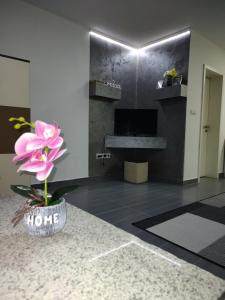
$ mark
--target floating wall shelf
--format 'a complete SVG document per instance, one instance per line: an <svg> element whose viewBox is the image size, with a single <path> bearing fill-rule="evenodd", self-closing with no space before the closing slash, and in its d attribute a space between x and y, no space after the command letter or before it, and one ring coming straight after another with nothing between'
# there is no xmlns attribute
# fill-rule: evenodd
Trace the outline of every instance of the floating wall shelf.
<svg viewBox="0 0 225 300"><path fill-rule="evenodd" d="M177 86L172 86L166 87L159 89L155 90L154 94L152 95L153 99L157 101L173 99L178 98L185 99L187 96L187 86L185 85L175 85Z"/></svg>
<svg viewBox="0 0 225 300"><path fill-rule="evenodd" d="M108 85L101 81L95 80L91 81L90 80L89 89L89 94L91 98L96 99L106 100L113 101L117 101L121 99L121 88L111 87L113 86Z"/></svg>
<svg viewBox="0 0 225 300"><path fill-rule="evenodd" d="M162 137L149 137L119 136L113 136L107 135L105 138L105 147L108 148L129 148L133 149L137 148L144 149L166 149L167 145L167 143L166 138Z"/></svg>

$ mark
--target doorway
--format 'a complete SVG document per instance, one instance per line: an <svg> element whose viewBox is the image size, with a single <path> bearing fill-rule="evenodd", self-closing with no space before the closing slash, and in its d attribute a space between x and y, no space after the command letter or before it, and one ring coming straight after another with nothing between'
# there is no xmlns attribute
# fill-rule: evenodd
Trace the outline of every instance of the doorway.
<svg viewBox="0 0 225 300"><path fill-rule="evenodd" d="M24 129L16 130L14 129L12 124L8 121L10 117L17 117L24 116L28 121L30 116L29 89L29 70L30 66L29 62L17 58L13 58L2 55L0 55L0 122L1 120L0 136L0 197L7 197L14 194L10 189L10 184L17 184L30 185L30 176L17 174L17 166L11 162L15 154L14 145L17 139L24 131Z"/></svg>
<svg viewBox="0 0 225 300"><path fill-rule="evenodd" d="M211 68L204 65L203 80L202 100L201 121L200 135L199 168L198 176L199 182L201 177L219 178L219 147L220 125L221 106L222 98L223 76Z"/></svg>

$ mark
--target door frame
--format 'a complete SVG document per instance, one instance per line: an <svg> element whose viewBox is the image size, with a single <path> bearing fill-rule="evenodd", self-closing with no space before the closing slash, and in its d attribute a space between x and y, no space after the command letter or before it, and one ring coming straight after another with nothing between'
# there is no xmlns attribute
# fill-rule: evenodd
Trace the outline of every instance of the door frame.
<svg viewBox="0 0 225 300"><path fill-rule="evenodd" d="M202 135L203 117L205 93L205 87L206 83L207 71L210 71L216 74L217 75L222 77L222 90L220 106L221 109L222 108L223 88L223 79L224 77L222 73L221 73L217 70L209 65L203 64L203 69L202 86L201 101L200 120L199 140L198 155L198 175L197 173L198 184L200 181L201 163L202 143ZM220 138L221 124L221 110L220 108L219 120L219 136ZM218 140L218 152L217 169L218 171L219 155L219 148L220 140ZM217 179L219 178L219 174L217 170Z"/></svg>

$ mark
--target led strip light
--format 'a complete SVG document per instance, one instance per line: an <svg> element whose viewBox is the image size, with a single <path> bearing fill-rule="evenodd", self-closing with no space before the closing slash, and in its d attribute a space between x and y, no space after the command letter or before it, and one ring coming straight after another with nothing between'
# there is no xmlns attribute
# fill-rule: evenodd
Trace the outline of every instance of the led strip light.
<svg viewBox="0 0 225 300"><path fill-rule="evenodd" d="M110 38L100 34L93 31L90 31L90 35L94 36L100 39L108 42L114 44L118 45L129 50L138 54L142 52L147 49L152 48L156 46L164 44L168 42L176 40L188 35L190 35L191 31L190 30L186 30L188 31L185 31L169 37L167 38L162 39L156 42L150 43L150 44L138 49L127 45L118 41L114 40Z"/></svg>
<svg viewBox="0 0 225 300"><path fill-rule="evenodd" d="M190 34L190 30L188 30L183 32L169 37L158 41L156 42L154 42L139 49L141 51L154 47L160 45L165 44L165 43L179 39Z"/></svg>
<svg viewBox="0 0 225 300"><path fill-rule="evenodd" d="M129 50L133 51L137 51L138 50L134 48L130 46L129 46L117 41L112 39L105 36L92 31L90 31L90 35L94 36L98 38L106 41L110 43L118 45Z"/></svg>

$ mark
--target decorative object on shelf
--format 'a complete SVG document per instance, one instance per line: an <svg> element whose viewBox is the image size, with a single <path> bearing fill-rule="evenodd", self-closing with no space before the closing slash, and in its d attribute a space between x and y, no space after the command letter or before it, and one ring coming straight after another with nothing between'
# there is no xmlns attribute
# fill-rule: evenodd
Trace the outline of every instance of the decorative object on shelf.
<svg viewBox="0 0 225 300"><path fill-rule="evenodd" d="M153 95L152 94L152 99L155 101L161 101L161 103L176 99L179 100L186 99L187 97L187 86L182 84L180 85L175 85L159 89L156 89Z"/></svg>
<svg viewBox="0 0 225 300"><path fill-rule="evenodd" d="M15 118L14 116L9 119L10 122L17 122L14 126L15 129L19 129L23 126L29 126L36 131L34 133L26 132L19 137L15 144L15 149L16 155L13 159L13 162L21 164L17 172L27 172L36 173L36 179L39 181L44 181L44 190L36 189L32 187L20 185L11 185L11 189L16 193L28 199L26 200L24 205L16 211L14 218L12 220L13 225L16 226L23 218L25 229L29 234L37 236L49 236L63 229L66 222L66 205L63 196L70 191L74 190L77 186L73 185L59 188L52 195L48 193L48 184L47 180L54 167L54 161L61 157L68 149L60 149L64 141L61 136L61 130L56 123L50 124L37 120L36 122L32 123L27 122L24 117Z"/></svg>
<svg viewBox="0 0 225 300"><path fill-rule="evenodd" d="M172 69L166 71L163 76L164 76L164 80L163 84L164 88L166 86L171 86L173 85L173 81L174 79L177 75L177 73L176 68L172 68Z"/></svg>
<svg viewBox="0 0 225 300"><path fill-rule="evenodd" d="M114 88L121 89L121 85L115 82L115 80L111 81L113 82L108 81L104 81L105 84Z"/></svg>
<svg viewBox="0 0 225 300"><path fill-rule="evenodd" d="M163 76L164 78L163 80L159 80L157 84L157 89L159 89L165 87L177 85L181 85L182 84L182 80L183 78L182 74L178 74L178 73L175 67L171 69L166 71Z"/></svg>
<svg viewBox="0 0 225 300"><path fill-rule="evenodd" d="M164 81L163 80L159 80L157 83L157 89L159 89L163 88L163 85Z"/></svg>
<svg viewBox="0 0 225 300"><path fill-rule="evenodd" d="M121 85L117 83L114 81L105 81L94 80L90 81L89 89L89 93L90 97L97 98L105 98L111 100L120 100L121 98L121 94L122 90Z"/></svg>
<svg viewBox="0 0 225 300"><path fill-rule="evenodd" d="M181 74L177 75L177 76L173 78L173 86L177 85L181 85L182 84L183 76L184 75Z"/></svg>

